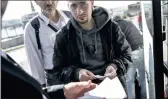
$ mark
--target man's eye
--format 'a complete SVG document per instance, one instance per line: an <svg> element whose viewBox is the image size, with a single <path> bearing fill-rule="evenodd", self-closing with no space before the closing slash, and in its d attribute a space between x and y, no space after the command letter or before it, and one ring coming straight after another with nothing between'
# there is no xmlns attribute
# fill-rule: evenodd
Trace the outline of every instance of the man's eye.
<svg viewBox="0 0 168 99"><path fill-rule="evenodd" d="M76 8L76 4L71 4L70 7L72 8Z"/></svg>
<svg viewBox="0 0 168 99"><path fill-rule="evenodd" d="M86 5L86 2L80 2L81 7L82 6Z"/></svg>

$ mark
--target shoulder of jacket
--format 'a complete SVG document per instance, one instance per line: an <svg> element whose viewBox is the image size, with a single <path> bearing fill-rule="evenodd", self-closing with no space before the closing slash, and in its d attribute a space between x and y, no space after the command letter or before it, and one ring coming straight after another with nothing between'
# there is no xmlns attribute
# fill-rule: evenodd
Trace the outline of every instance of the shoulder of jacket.
<svg viewBox="0 0 168 99"><path fill-rule="evenodd" d="M35 16L28 21L25 26L24 30L31 29L33 29L32 25L31 24L31 23L34 19L38 17L38 15Z"/></svg>
<svg viewBox="0 0 168 99"><path fill-rule="evenodd" d="M111 24L113 25L117 25L118 23L112 19L111 20Z"/></svg>
<svg viewBox="0 0 168 99"><path fill-rule="evenodd" d="M69 31L71 31L70 28L71 27L70 24L71 26L70 20L66 25L59 30L57 34L59 36L64 36L64 37L69 35Z"/></svg>

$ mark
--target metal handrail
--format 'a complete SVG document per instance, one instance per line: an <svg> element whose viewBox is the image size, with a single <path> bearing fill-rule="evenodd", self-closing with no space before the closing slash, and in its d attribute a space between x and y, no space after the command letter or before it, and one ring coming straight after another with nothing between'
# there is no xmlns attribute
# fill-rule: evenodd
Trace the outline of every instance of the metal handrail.
<svg viewBox="0 0 168 99"><path fill-rule="evenodd" d="M19 35L6 37L1 39L1 40L13 38L23 36L25 34L21 34Z"/></svg>

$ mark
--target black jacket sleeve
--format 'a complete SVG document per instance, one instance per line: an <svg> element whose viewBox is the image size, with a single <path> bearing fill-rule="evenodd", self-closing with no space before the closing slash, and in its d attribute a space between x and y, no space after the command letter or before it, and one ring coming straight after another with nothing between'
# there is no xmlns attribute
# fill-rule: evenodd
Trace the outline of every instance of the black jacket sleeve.
<svg viewBox="0 0 168 99"><path fill-rule="evenodd" d="M11 57L7 55L8 57L8 59L7 59L2 56L1 55L2 62L1 66L2 70L2 98L7 99L24 99L28 98L33 99L43 99L43 95L44 96L48 99L65 99L63 88L64 88L64 85L58 85L50 86L43 90L39 82L37 81L23 70L20 67ZM11 82L13 83L10 83Z"/></svg>
<svg viewBox="0 0 168 99"><path fill-rule="evenodd" d="M68 59L70 58L69 55L70 51L68 51L68 41L65 35L63 35L67 32L66 31L61 29L58 33L58 35L56 37L54 48L53 61L54 69L56 72L56 76L58 77L58 81L59 79L61 83L68 83L72 81L77 81L78 79L79 78L75 76L78 74L76 74L79 69L78 70L77 66L74 66L76 65L72 63L72 59Z"/></svg>
<svg viewBox="0 0 168 99"><path fill-rule="evenodd" d="M20 67L12 58L8 58L11 57L9 55L7 59L6 57L1 56L1 69L2 77L1 75L2 83L1 81L2 87L1 86L2 94L2 98L5 99L23 99L27 98L34 99L42 99L43 93L43 91L39 82L37 81L23 70ZM46 95L45 95L46 97L48 96Z"/></svg>
<svg viewBox="0 0 168 99"><path fill-rule="evenodd" d="M114 54L116 55L114 55L115 57L111 60L113 61L111 62L116 64L118 69L117 70L117 75L125 75L125 74L127 71L127 69L129 65L130 64L132 63L131 54L131 47L127 41L125 37L125 36L121 30L121 29L117 23L113 22L112 28L113 38L112 36L113 42L112 40L113 44Z"/></svg>

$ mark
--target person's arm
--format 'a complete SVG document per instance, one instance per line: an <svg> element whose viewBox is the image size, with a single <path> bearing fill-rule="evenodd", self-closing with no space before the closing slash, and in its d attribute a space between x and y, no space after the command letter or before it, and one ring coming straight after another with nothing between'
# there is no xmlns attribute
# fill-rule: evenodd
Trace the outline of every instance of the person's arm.
<svg viewBox="0 0 168 99"><path fill-rule="evenodd" d="M44 66L43 65L42 56L40 51L37 46L36 38L34 29L33 28L30 23L25 27L24 34L25 34L24 37L25 48L26 50L27 56L31 70L32 76L38 81L42 84L44 84L45 80Z"/></svg>
<svg viewBox="0 0 168 99"><path fill-rule="evenodd" d="M127 71L128 66L129 66L128 64L132 62L131 55L131 48L125 37L125 36L121 30L121 29L117 23L113 22L112 26L113 40L113 44L114 52L115 56L113 60L111 60L111 64L110 65L114 66L115 69L117 69L117 75L124 75Z"/></svg>
<svg viewBox="0 0 168 99"><path fill-rule="evenodd" d="M64 99L76 99L84 95L84 93L85 93L95 88L96 88L96 84L92 83L89 79L89 81L79 82L73 82L63 85L65 84L60 85L56 85L50 86L46 89L49 96L50 97L53 99L55 98Z"/></svg>

